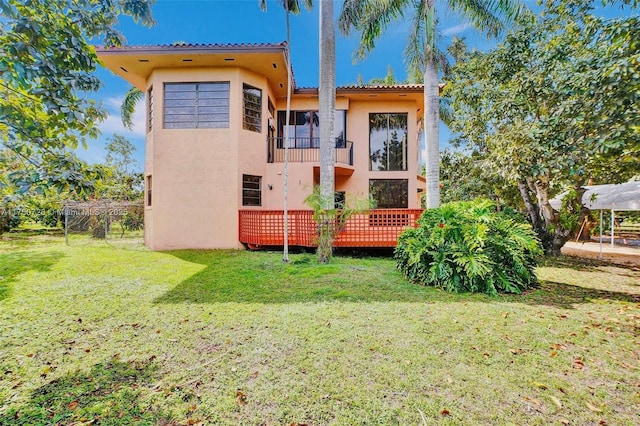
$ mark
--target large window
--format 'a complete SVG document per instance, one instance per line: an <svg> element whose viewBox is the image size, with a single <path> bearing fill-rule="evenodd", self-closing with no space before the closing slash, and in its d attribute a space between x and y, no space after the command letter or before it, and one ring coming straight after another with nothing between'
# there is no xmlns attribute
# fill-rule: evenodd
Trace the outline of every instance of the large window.
<svg viewBox="0 0 640 426"><path fill-rule="evenodd" d="M370 185L370 194L374 201L376 208L408 208L408 180L404 179L372 179L369 181Z"/></svg>
<svg viewBox="0 0 640 426"><path fill-rule="evenodd" d="M262 117L262 90L246 84L243 84L243 129L261 133Z"/></svg>
<svg viewBox="0 0 640 426"><path fill-rule="evenodd" d="M320 136L319 125L319 113L316 111L290 111L289 128L290 148L319 148L319 140ZM335 114L334 131L337 149L346 147L346 110L336 110ZM278 111L278 137L283 139L285 125L286 111ZM282 139L279 139L278 148L283 148Z"/></svg>
<svg viewBox="0 0 640 426"><path fill-rule="evenodd" d="M407 155L407 145L408 136L407 131L408 113L372 113L369 115L370 123L370 170L385 171L406 171L408 162Z"/></svg>
<svg viewBox="0 0 640 426"><path fill-rule="evenodd" d="M261 206L261 176L247 175L243 174L242 191L242 200L243 206Z"/></svg>
<svg viewBox="0 0 640 426"><path fill-rule="evenodd" d="M153 127L153 89L154 88L150 87L147 93L147 132L151 131Z"/></svg>
<svg viewBox="0 0 640 426"><path fill-rule="evenodd" d="M164 128L171 129L214 128L229 128L229 82L204 82L202 83L164 83Z"/></svg>

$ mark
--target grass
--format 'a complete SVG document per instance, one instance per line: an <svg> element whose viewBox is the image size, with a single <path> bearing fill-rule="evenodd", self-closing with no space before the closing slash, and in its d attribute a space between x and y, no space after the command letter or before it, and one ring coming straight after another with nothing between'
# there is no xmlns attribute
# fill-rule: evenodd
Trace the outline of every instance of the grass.
<svg viewBox="0 0 640 426"><path fill-rule="evenodd" d="M566 258L546 261L538 270L542 286L521 296L454 295L408 284L394 268L393 259L379 257L338 257L329 265L317 266L310 254L294 254L290 265L282 265L279 253L227 251L181 251L158 253L131 244L116 248L102 242L65 245L60 237L32 235L0 240L0 424L159 424L334 425L351 424L587 424L634 425L640 422L640 270Z"/></svg>

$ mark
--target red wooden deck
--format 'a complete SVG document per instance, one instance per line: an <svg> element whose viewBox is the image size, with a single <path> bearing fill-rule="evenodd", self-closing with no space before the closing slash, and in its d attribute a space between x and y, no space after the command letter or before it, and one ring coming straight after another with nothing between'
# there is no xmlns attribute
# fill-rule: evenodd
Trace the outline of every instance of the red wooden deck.
<svg viewBox="0 0 640 426"><path fill-rule="evenodd" d="M400 234L406 227L414 227L423 210L419 209L375 209L364 213L354 214L344 225L338 234L334 243L334 247L395 247ZM282 246L284 242L284 215L282 210L239 210L239 240L251 247L268 246ZM316 240L317 226L313 219L313 212L309 210L291 210L289 214L289 246L317 247Z"/></svg>

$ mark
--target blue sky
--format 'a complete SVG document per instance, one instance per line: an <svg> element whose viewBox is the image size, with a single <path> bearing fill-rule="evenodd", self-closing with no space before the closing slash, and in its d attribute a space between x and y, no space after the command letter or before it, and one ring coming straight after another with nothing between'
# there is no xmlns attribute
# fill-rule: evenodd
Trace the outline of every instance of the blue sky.
<svg viewBox="0 0 640 426"><path fill-rule="evenodd" d="M169 44L180 40L189 43L278 43L286 40L285 15L278 0L268 0L268 12L261 12L257 0L159 0L152 11L158 24L150 29L133 23L128 17L123 17L119 27L130 45ZM383 77L391 65L398 80L405 80L406 74L403 52L410 25L406 22L398 22L391 25L366 60L353 63L353 52L358 42L357 35L347 38L338 34L336 39L337 85L355 84L360 74L365 81L375 77ZM98 74L104 85L97 95L97 99L101 100L109 114L108 119L101 124L102 137L98 140L90 141L88 150L80 150L78 155L90 162L103 162L105 156L104 147L106 140L115 133L123 135L133 142L137 149L136 157L140 171L144 163L144 103L140 103L136 116L136 125L133 131L125 130L120 122L119 106L130 85L106 69L99 69ZM318 87L318 10L316 6L312 11L303 10L298 16L291 16L291 56L297 87ZM484 49L494 44L478 34L457 16L446 12L440 14L441 43L445 46L454 35L467 37L470 46ZM335 13L339 14L341 2L336 1L334 5ZM443 139L448 138L448 132L444 132Z"/></svg>
<svg viewBox="0 0 640 426"><path fill-rule="evenodd" d="M130 45L169 44L178 41L190 43L278 43L286 40L285 14L280 5L281 0L267 0L268 12L261 12L257 0L158 0L153 10L157 25L149 28L134 24L128 17L123 17L119 27ZM383 77L391 65L397 80L405 80L406 74L403 52L409 29L409 22L400 21L391 24L384 35L377 43L376 48L365 60L353 63L353 52L358 42L357 34L348 39L338 34L336 41L336 65L337 85L355 84L360 74L365 81L375 77ZM116 133L123 135L135 144L137 152L138 169L142 170L144 162L144 103L141 102L135 117L137 124L134 131L125 130L120 122L119 106L129 87L128 83L105 69L99 69L98 74L104 85L97 96L109 113L107 120L101 124L102 136L99 140L89 142L89 150L80 150L77 154L91 163L104 161L104 146L107 138ZM295 79L298 87L318 87L318 10L317 6L311 11L303 10L299 15L291 17L291 53ZM465 37L470 48L486 50L497 44L497 40L488 40L473 29L462 18L440 6L438 11L441 46L447 46L453 36ZM441 146L445 146L449 136L448 130L442 125ZM335 14L339 13L342 1L335 1L334 6ZM531 6L535 6L534 1L525 1ZM436 8L443 2L436 0Z"/></svg>

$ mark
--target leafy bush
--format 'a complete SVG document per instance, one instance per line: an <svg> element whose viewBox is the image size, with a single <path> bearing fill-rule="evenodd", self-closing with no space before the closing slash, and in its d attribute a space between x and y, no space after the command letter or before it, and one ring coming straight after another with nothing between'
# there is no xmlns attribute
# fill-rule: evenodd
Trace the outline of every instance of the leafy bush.
<svg viewBox="0 0 640 426"><path fill-rule="evenodd" d="M5 210L0 206L0 234L7 232L18 227L22 221L21 215L14 211L10 209Z"/></svg>
<svg viewBox="0 0 640 426"><path fill-rule="evenodd" d="M448 203L436 209L426 210L418 221L419 228L408 229L401 234L395 252L397 266L410 281L425 285L437 286L452 292L480 292L494 295L498 293L519 293L536 282L534 270L538 256L542 255L542 248L529 224L511 212L498 212L491 201L483 199L473 201Z"/></svg>

